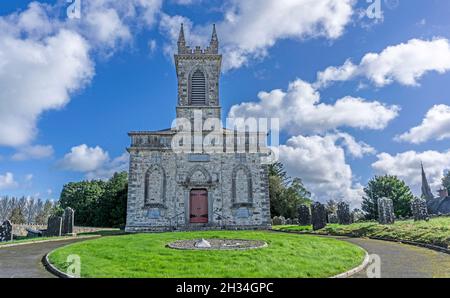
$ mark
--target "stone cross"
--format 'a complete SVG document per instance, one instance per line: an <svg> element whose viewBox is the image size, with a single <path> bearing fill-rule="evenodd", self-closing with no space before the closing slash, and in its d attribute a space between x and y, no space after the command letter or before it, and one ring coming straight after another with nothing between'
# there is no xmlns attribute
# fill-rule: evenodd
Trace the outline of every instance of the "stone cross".
<svg viewBox="0 0 450 298"><path fill-rule="evenodd" d="M48 222L47 229L45 235L45 236L50 237L58 237L62 235L62 218L57 216L53 216L48 219Z"/></svg>
<svg viewBox="0 0 450 298"><path fill-rule="evenodd" d="M352 218L349 204L346 202L339 202L337 206L337 213L338 223L342 225L348 225L352 223Z"/></svg>
<svg viewBox="0 0 450 298"><path fill-rule="evenodd" d="M313 228L313 230L318 230L324 228L326 225L326 213L325 206L318 202L316 202L311 205L311 216Z"/></svg>
<svg viewBox="0 0 450 298"><path fill-rule="evenodd" d="M429 219L427 204L425 200L420 198L415 198L411 203L411 209L415 221L419 221L424 220L428 221Z"/></svg>
<svg viewBox="0 0 450 298"><path fill-rule="evenodd" d="M62 235L73 235L74 221L74 211L72 208L68 207L64 210L63 221Z"/></svg>
<svg viewBox="0 0 450 298"><path fill-rule="evenodd" d="M0 242L12 241L13 239L12 225L10 221L8 220L7 220L3 222L3 223L0 227Z"/></svg>
<svg viewBox="0 0 450 298"><path fill-rule="evenodd" d="M394 224L395 222L395 216L394 211L393 202L391 199L385 198L379 198L378 201L378 212L379 220L378 218L379 223L385 225L390 224Z"/></svg>
<svg viewBox="0 0 450 298"><path fill-rule="evenodd" d="M305 205L300 205L298 208L298 224L301 226L307 226L311 224L311 215L309 206Z"/></svg>

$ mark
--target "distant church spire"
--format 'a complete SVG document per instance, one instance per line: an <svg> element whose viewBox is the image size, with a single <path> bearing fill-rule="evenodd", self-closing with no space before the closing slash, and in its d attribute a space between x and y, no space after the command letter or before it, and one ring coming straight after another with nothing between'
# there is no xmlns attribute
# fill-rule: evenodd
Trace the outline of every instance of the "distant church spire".
<svg viewBox="0 0 450 298"><path fill-rule="evenodd" d="M178 53L181 54L185 53L187 48L186 47L186 42L185 38L184 29L183 23L181 23L180 31L178 41Z"/></svg>
<svg viewBox="0 0 450 298"><path fill-rule="evenodd" d="M434 196L429 185L424 169L423 163L421 163L422 175L422 198L427 199L425 200L430 200L434 198Z"/></svg>
<svg viewBox="0 0 450 298"><path fill-rule="evenodd" d="M210 44L210 51L215 54L217 54L218 53L219 43L217 35L216 28L215 24L213 24L213 30L211 39Z"/></svg>

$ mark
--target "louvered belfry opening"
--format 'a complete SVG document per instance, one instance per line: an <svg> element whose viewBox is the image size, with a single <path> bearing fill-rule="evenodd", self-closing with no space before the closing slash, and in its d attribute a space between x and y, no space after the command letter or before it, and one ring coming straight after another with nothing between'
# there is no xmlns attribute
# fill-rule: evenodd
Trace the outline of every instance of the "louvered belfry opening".
<svg viewBox="0 0 450 298"><path fill-rule="evenodd" d="M205 76L201 70L197 70L193 73L191 81L191 104L194 105L206 105L206 80Z"/></svg>

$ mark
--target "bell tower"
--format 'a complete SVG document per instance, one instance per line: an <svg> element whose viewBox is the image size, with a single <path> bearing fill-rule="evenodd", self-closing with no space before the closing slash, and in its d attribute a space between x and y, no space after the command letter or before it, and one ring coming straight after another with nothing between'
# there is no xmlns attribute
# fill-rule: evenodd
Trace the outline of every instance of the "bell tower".
<svg viewBox="0 0 450 298"><path fill-rule="evenodd" d="M183 23L181 25L178 42L178 51L174 56L178 81L178 93L177 118L193 119L194 111L201 110L203 119L212 118L220 119L221 113L221 108L219 98L219 84L221 69L222 55L218 53L219 45L215 24L213 30L209 46L205 50L198 46L193 49L186 45Z"/></svg>

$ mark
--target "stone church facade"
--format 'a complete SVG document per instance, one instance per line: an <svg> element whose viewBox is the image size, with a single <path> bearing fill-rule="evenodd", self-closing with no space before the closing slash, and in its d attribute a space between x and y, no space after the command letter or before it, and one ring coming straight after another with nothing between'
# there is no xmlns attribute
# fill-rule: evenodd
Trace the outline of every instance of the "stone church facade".
<svg viewBox="0 0 450 298"><path fill-rule="evenodd" d="M178 42L178 53L174 56L178 81L178 104L176 108L177 119L183 119L192 126L188 130L178 124L169 129L150 132L130 132L131 146L127 149L130 154L129 182L126 231L133 232L209 229L265 229L271 226L268 178L268 166L262 161L271 153L267 146L267 132L241 131L223 128L221 123L209 126L207 119L217 119L220 123L221 111L219 96L219 85L222 57L219 53L219 41L214 27L210 45L205 49L187 47L182 25ZM201 141L200 149L195 141L199 139L203 140L209 135L222 137L212 141L213 150L209 150ZM191 149L182 151L174 150L174 144ZM200 117L200 130L198 122Z"/></svg>

